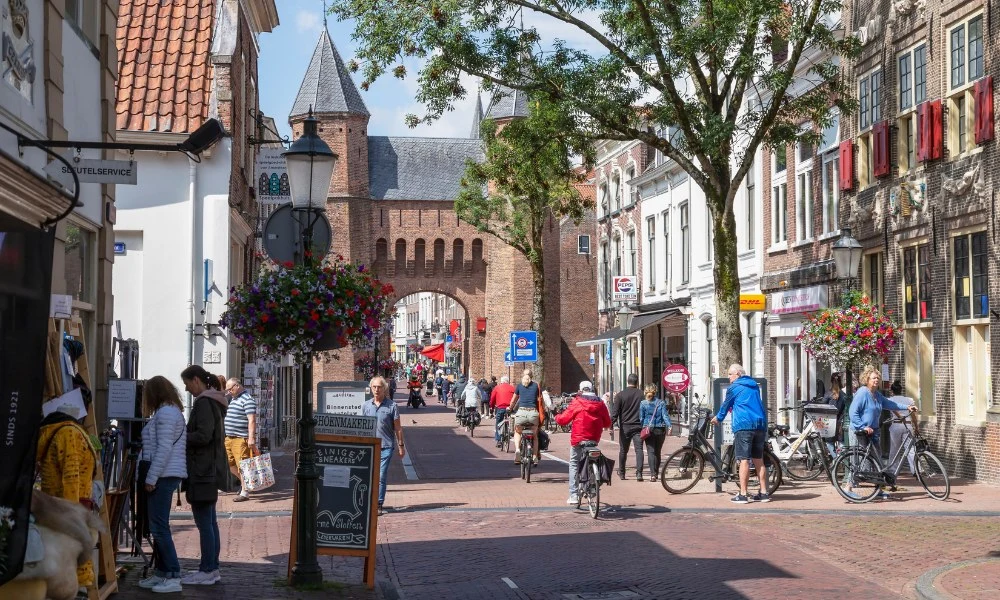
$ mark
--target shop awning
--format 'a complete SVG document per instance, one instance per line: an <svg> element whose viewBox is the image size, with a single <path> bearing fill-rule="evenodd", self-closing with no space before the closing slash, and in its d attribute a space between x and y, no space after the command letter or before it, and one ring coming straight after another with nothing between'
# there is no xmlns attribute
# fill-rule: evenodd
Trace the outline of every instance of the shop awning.
<svg viewBox="0 0 1000 600"><path fill-rule="evenodd" d="M596 345L600 345L619 338L628 334L619 327L615 327L597 335L592 339L590 339L576 343L577 347Z"/></svg>
<svg viewBox="0 0 1000 600"><path fill-rule="evenodd" d="M619 327L612 328L601 334L596 335L594 338L575 343L577 347L599 345L629 335L646 328L680 312L680 308L670 308L644 313L639 313L634 317L630 328L626 331Z"/></svg>

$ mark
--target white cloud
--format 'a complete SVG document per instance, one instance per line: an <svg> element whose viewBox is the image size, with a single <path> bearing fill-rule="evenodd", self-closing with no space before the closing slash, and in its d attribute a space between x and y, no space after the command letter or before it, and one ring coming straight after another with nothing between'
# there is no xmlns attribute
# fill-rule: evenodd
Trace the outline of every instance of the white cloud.
<svg viewBox="0 0 1000 600"><path fill-rule="evenodd" d="M297 30L301 33L306 33L320 30L322 21L319 13L315 11L300 10L296 15L295 21Z"/></svg>

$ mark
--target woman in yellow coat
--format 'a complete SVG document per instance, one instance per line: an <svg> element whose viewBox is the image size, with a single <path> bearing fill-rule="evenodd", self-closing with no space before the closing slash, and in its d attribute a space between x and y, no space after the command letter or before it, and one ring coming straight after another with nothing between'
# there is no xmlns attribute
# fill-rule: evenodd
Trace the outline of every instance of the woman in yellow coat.
<svg viewBox="0 0 1000 600"><path fill-rule="evenodd" d="M92 484L96 470L96 452L87 433L76 421L72 415L56 411L44 418L41 424L37 449L37 460L41 479L40 486L41 491L50 495L74 502L78 502L89 508L93 508L92 497ZM88 561L77 570L79 584L82 589L95 584L95 574L92 561Z"/></svg>

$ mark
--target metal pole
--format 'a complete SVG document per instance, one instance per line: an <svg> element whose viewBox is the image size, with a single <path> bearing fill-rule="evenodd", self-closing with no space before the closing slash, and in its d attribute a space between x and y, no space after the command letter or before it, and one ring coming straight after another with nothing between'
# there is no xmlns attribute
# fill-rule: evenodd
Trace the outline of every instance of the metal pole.
<svg viewBox="0 0 1000 600"><path fill-rule="evenodd" d="M313 363L312 354L307 353L300 366L302 377L300 393L301 404L298 425L298 460L295 471L296 485L294 503L297 512L296 533L296 561L291 573L291 582L292 586L315 585L322 583L323 574L317 560L317 546L315 534L315 528L317 517L317 489L316 484L318 477L315 461L315 421L313 417L312 390L313 381L312 372ZM302 264L311 265L311 258L305 254L312 250L312 234L315 220L311 220L303 233L303 250L301 256Z"/></svg>

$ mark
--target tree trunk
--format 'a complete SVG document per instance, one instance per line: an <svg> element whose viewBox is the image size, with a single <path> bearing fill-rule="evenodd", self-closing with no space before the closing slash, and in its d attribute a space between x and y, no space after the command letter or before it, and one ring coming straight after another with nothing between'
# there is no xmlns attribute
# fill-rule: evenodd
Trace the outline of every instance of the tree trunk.
<svg viewBox="0 0 1000 600"><path fill-rule="evenodd" d="M544 389L544 359L545 337L545 287L543 249L541 244L539 244L534 258L530 258L532 274L533 299L532 304L532 329L537 332L537 361L533 370L540 389Z"/></svg>
<svg viewBox="0 0 1000 600"><path fill-rule="evenodd" d="M729 190L718 190L720 200L711 197L712 193L706 190L712 210L715 260L713 269L716 310L716 320L719 373L724 373L732 363L742 364L742 335L740 325L739 297L740 293L739 266L737 248L736 221L733 210L725 211L726 201ZM748 372L750 367L744 366Z"/></svg>

